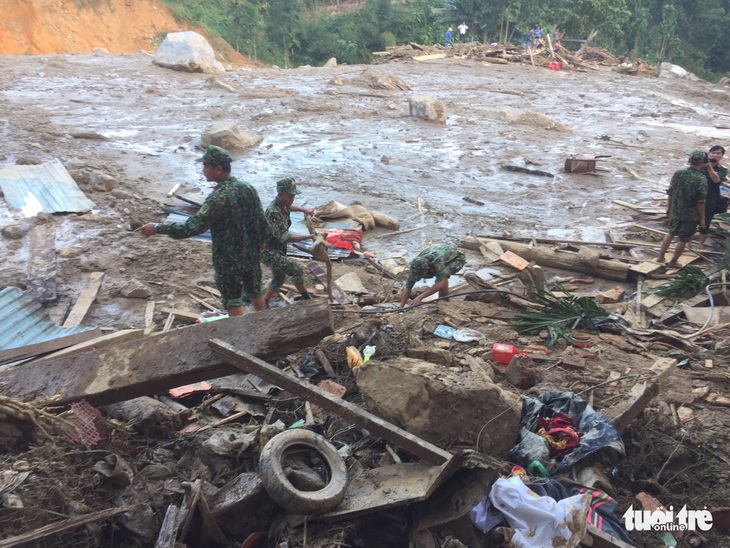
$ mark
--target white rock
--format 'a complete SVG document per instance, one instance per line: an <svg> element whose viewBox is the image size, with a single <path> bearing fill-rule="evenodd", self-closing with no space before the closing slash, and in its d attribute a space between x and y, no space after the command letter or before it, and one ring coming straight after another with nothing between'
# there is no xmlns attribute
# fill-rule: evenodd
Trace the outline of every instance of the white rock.
<svg viewBox="0 0 730 548"><path fill-rule="evenodd" d="M156 65L180 71L206 73L220 73L225 72L223 65L215 59L215 53L213 49L203 36L192 31L169 33L159 47L153 60Z"/></svg>
<svg viewBox="0 0 730 548"><path fill-rule="evenodd" d="M201 145L205 148L212 144L223 148L232 153L237 152L242 152L257 147L264 138L261 134L243 130L236 123L223 121L221 122L216 122L207 128L201 136Z"/></svg>
<svg viewBox="0 0 730 548"><path fill-rule="evenodd" d="M446 115L444 103L430 96L414 96L409 99L409 110L410 116L442 124L446 124Z"/></svg>

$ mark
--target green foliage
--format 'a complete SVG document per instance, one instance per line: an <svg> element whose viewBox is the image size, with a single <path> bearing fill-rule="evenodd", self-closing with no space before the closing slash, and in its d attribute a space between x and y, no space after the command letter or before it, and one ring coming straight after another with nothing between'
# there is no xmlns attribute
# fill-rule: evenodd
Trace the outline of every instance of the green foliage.
<svg viewBox="0 0 730 548"><path fill-rule="evenodd" d="M519 333L547 330L548 334L548 345L551 346L561 338L569 339L571 331L580 328L594 331L594 324L593 320L606 318L609 313L593 301L585 297L577 297L562 289L563 297L559 297L548 292L541 294L533 294L529 299L532 304L532 309L528 312L516 316L512 321L513 328Z"/></svg>
<svg viewBox="0 0 730 548"><path fill-rule="evenodd" d="M709 282L708 278L700 268L693 266L687 266L681 270L674 278L654 288L651 292L664 297L676 297L691 298L701 291Z"/></svg>
<svg viewBox="0 0 730 548"><path fill-rule="evenodd" d="M397 40L394 34L389 31L384 31L379 36L379 40L381 47L381 49L385 49L389 47L393 47L397 45Z"/></svg>

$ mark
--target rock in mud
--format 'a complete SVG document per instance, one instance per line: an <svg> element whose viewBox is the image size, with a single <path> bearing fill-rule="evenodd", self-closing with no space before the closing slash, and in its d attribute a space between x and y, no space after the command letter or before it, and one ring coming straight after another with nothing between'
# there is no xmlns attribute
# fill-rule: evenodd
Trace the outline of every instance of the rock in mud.
<svg viewBox="0 0 730 548"><path fill-rule="evenodd" d="M363 395L366 405L381 417L432 443L447 444L458 441L474 446L481 431L477 450L498 457L506 457L518 438L521 410L520 397L503 389L471 371L461 371L410 358L400 358L381 362L372 360L357 369L357 384Z"/></svg>
<svg viewBox="0 0 730 548"><path fill-rule="evenodd" d="M446 124L446 113L444 103L435 98L427 96L414 96L409 99L409 110L410 116L441 124Z"/></svg>
<svg viewBox="0 0 730 548"><path fill-rule="evenodd" d="M399 77L392 74L375 69L370 68L364 71L363 76L368 86L375 89L383 89L409 91L413 88L406 81Z"/></svg>
<svg viewBox="0 0 730 548"><path fill-rule="evenodd" d="M4 238L14 240L21 239L28 233L30 229L30 225L21 225L17 224L15 225L11 225L3 228L0 232Z"/></svg>
<svg viewBox="0 0 730 548"><path fill-rule="evenodd" d="M216 122L207 128L201 137L201 144L205 149L209 145L215 145L223 148L232 153L241 152L257 147L264 137L260 134L243 130L236 124L232 122Z"/></svg>
<svg viewBox="0 0 730 548"><path fill-rule="evenodd" d="M159 47L152 62L162 67L169 68L173 70L198 73L221 73L225 72L223 65L215 59L215 53L213 49L203 36L192 31L169 33Z"/></svg>
<svg viewBox="0 0 730 548"><path fill-rule="evenodd" d="M101 171L93 171L89 177L89 183L94 190L108 192L114 189L119 185L119 181L113 177Z"/></svg>
<svg viewBox="0 0 730 548"><path fill-rule="evenodd" d="M128 298L133 298L146 299L153 295L152 294L151 290L143 283L135 279L132 279L124 285L121 291L122 296Z"/></svg>

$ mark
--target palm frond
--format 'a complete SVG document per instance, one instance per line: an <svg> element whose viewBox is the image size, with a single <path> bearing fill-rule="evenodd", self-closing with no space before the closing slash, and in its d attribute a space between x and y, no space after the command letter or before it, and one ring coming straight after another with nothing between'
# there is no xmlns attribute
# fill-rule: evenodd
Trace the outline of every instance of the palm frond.
<svg viewBox="0 0 730 548"><path fill-rule="evenodd" d="M512 320L512 326L519 333L547 330L548 336L548 346L552 345L560 338L568 338L571 331L578 329L594 330L594 320L606 318L609 314L593 300L586 297L579 297L571 294L559 287L564 296L557 296L549 292L531 295L528 299L532 305L532 310L517 316Z"/></svg>
<svg viewBox="0 0 730 548"><path fill-rule="evenodd" d="M687 266L678 272L676 276L670 280L655 287L649 292L665 297L678 297L689 298L694 296L700 292L709 282L705 273L699 268L695 266Z"/></svg>

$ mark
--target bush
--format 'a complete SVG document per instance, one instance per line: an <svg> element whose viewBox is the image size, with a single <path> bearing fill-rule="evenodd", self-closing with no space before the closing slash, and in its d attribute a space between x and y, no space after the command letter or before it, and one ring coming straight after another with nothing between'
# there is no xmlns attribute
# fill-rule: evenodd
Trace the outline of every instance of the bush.
<svg viewBox="0 0 730 548"><path fill-rule="evenodd" d="M397 45L397 41L395 35L389 31L385 31L380 34L379 37L380 44L382 49L386 49L390 47Z"/></svg>

